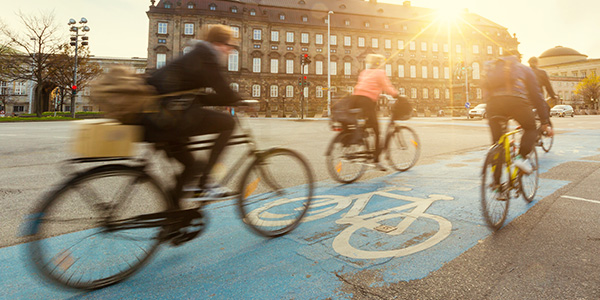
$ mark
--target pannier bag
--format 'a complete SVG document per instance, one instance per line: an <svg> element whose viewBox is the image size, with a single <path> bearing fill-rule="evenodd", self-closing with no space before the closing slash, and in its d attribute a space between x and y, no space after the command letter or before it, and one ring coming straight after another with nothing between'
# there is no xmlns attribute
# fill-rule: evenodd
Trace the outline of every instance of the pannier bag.
<svg viewBox="0 0 600 300"><path fill-rule="evenodd" d="M410 103L408 102L408 98L405 96L398 96L396 100L392 105L391 109L392 113L392 119L395 120L406 120L410 119L412 112L412 107Z"/></svg>
<svg viewBox="0 0 600 300"><path fill-rule="evenodd" d="M356 115L350 113L352 103L351 98L352 97L348 96L341 99L334 103L331 109L331 120L334 122L338 122L347 125L356 123Z"/></svg>

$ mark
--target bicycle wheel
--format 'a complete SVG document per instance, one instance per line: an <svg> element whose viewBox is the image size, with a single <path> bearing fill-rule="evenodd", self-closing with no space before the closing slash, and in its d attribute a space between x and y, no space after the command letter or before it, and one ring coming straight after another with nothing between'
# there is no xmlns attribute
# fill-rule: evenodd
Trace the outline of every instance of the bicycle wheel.
<svg viewBox="0 0 600 300"><path fill-rule="evenodd" d="M406 171L416 164L420 154L421 145L420 144L419 139L416 133L413 129L406 126L394 126L392 130L388 130L385 141L386 157L390 165L397 171Z"/></svg>
<svg viewBox="0 0 600 300"><path fill-rule="evenodd" d="M544 133L541 133L540 139L540 143L542 148L546 153L549 152L553 144L554 136L548 136Z"/></svg>
<svg viewBox="0 0 600 300"><path fill-rule="evenodd" d="M308 211L313 194L314 185L312 171L304 158L292 150L276 148L259 154L244 173L240 183L238 203L239 212L243 222L260 235L268 237L275 237L284 235L296 228Z"/></svg>
<svg viewBox="0 0 600 300"><path fill-rule="evenodd" d="M539 164L537 152L534 146L527 157L532 166L532 170L533 170L531 174L525 174L520 171L519 178L519 190L524 198L527 202L531 202L535 196L538 187L539 181Z"/></svg>
<svg viewBox="0 0 600 300"><path fill-rule="evenodd" d="M366 170L366 164L369 157L366 143L362 138L357 141L353 141L355 138L355 132L343 132L336 136L331 143L326 154L326 161L327 169L332 178L341 183L352 183L363 175Z"/></svg>
<svg viewBox="0 0 600 300"><path fill-rule="evenodd" d="M122 165L108 165L91 169L76 175L46 197L32 215L28 234L32 241L27 244L28 255L34 266L44 278L62 286L80 289L98 289L122 281L143 266L158 248L163 230L160 226L145 228L117 228L116 221L123 220L143 214L167 211L171 206L167 195L157 182L141 169Z"/></svg>
<svg viewBox="0 0 600 300"><path fill-rule="evenodd" d="M508 190L509 185L510 175L504 170L504 151L500 146L496 145L489 150L484 163L482 173L481 200L482 210L484 218L489 228L495 231L502 227L506 219L508 211L510 194Z"/></svg>

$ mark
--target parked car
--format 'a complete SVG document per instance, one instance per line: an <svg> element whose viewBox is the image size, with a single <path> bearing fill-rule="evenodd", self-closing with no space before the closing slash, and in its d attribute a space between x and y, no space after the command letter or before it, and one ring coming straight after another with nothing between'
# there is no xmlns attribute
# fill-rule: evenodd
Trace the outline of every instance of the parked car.
<svg viewBox="0 0 600 300"><path fill-rule="evenodd" d="M562 117L569 116L569 114L572 118L574 115L574 111L571 105L555 105L550 111L550 116L557 116Z"/></svg>
<svg viewBox="0 0 600 300"><path fill-rule="evenodd" d="M471 118L478 117L485 118L487 117L486 110L486 104L480 104L476 106L468 112L468 117Z"/></svg>

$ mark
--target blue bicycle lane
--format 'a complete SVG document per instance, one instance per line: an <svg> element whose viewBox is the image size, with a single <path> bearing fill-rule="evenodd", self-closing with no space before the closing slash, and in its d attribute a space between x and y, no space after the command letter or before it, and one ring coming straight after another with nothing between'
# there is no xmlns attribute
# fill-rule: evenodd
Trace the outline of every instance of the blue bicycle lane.
<svg viewBox="0 0 600 300"><path fill-rule="evenodd" d="M480 174L485 148L452 157L429 165L420 165L404 173L396 173L369 181L361 181L346 186L329 181L318 183L316 203L330 195L352 200L352 204L334 213L317 218L320 207L312 208L305 222L289 235L274 239L267 239L253 234L239 219L233 202L213 204L208 208L209 226L201 237L179 247L164 246L149 264L132 277L119 284L96 291L88 292L60 289L39 279L26 265L24 257L24 245L19 245L0 249L0 299L122 298L153 299L346 299L353 296L343 281L368 273L376 275L359 278L372 278L362 284L370 286L384 286L395 282L421 279L477 244L491 234L483 220L480 207ZM358 211L358 216L366 216L412 203L406 199L430 199L430 195L444 195L448 200L433 201L426 209L425 214L447 220L451 225L449 234L433 244L406 255L374 258L354 257L332 246L351 225L351 220L342 219L352 208L358 197L385 190L399 197L383 193L370 197L364 209ZM350 236L349 245L366 253L406 248L426 242L442 230L442 224L433 218L417 217L402 234L392 235L375 230L358 229ZM583 160L597 154L599 132L582 130L558 135L550 153L544 153L538 148L542 173L566 161ZM520 199L511 201L507 223L525 212L539 201L569 182L540 178L540 187L534 201L529 204ZM396 225L407 215L396 216L381 224Z"/></svg>

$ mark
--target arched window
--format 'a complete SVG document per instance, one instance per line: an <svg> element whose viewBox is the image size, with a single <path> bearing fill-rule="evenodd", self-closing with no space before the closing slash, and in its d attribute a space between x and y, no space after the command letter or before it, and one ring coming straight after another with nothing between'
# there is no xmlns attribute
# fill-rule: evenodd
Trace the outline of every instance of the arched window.
<svg viewBox="0 0 600 300"><path fill-rule="evenodd" d="M271 85L270 88L270 97L274 97L272 98L278 97L278 86L276 85Z"/></svg>
<svg viewBox="0 0 600 300"><path fill-rule="evenodd" d="M252 97L260 97L261 91L261 86L257 84L254 84L252 87Z"/></svg>
<svg viewBox="0 0 600 300"><path fill-rule="evenodd" d="M187 4L187 8L189 9L193 9L195 7L194 3L190 2Z"/></svg>
<svg viewBox="0 0 600 300"><path fill-rule="evenodd" d="M238 51L234 49L234 50L231 51L228 58L228 71L238 71L239 69L239 55Z"/></svg>
<svg viewBox="0 0 600 300"><path fill-rule="evenodd" d="M230 8L231 12L233 13L237 13L238 12L238 8L235 6L234 6Z"/></svg>
<svg viewBox="0 0 600 300"><path fill-rule="evenodd" d="M211 3L209 6L209 10L214 11L216 11L217 6L215 5L217 4Z"/></svg>
<svg viewBox="0 0 600 300"><path fill-rule="evenodd" d="M231 89L236 92L239 92L239 84L237 83L231 83L230 86Z"/></svg>
<svg viewBox="0 0 600 300"><path fill-rule="evenodd" d="M164 8L171 8L172 7L172 3L170 2L165 2L164 4Z"/></svg>

